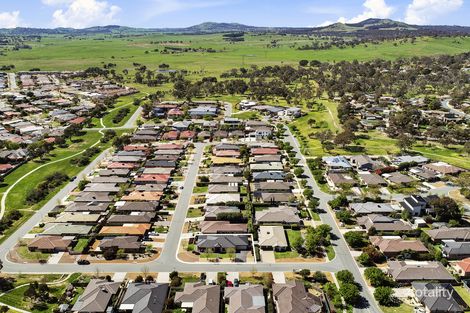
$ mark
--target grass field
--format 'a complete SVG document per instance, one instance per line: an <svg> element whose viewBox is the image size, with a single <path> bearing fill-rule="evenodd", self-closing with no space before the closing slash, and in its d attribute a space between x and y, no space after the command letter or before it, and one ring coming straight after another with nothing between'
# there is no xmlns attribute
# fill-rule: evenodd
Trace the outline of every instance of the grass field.
<svg viewBox="0 0 470 313"><path fill-rule="evenodd" d="M120 127L124 125L134 113L137 110L138 106L133 105L134 99L141 99L146 95L143 91L135 94L127 96L121 97L117 100L113 108L112 108L104 115L103 119L103 123L105 127ZM125 108L125 107L129 108L129 113L120 121L116 123L113 122L113 118L118 114L120 109ZM101 128L102 126L100 122L99 118L93 117L91 121L95 128ZM139 90L145 86L143 85L138 85Z"/></svg>
<svg viewBox="0 0 470 313"><path fill-rule="evenodd" d="M413 307L409 305L403 303L399 306L390 307L380 306L381 310L382 308L383 313L412 313L413 311Z"/></svg>
<svg viewBox="0 0 470 313"><path fill-rule="evenodd" d="M418 38L415 44L408 43L395 46L393 42L387 42L376 45L361 45L351 48L314 51L303 51L296 48L311 42L306 37L291 35L282 36L277 34L255 35L247 34L243 43L229 43L224 41L221 34L192 35L151 34L153 35L118 38L102 35L69 39L62 36L44 36L40 42L25 42L32 46L32 50L8 51L5 56L0 56L0 64L14 64L17 70L27 70L38 67L42 70L79 70L89 66L101 66L108 63L114 63L118 72L124 69L132 69L134 62L143 64L150 68L156 69L159 64L165 63L170 65L172 69L183 69L192 71L194 75L218 74L231 68L247 67L254 65L296 64L302 59L329 61L352 60L356 59L360 61L381 58L389 60L404 57L445 54L458 54L470 50L470 38ZM166 47L211 48L217 52L188 52L164 54L153 50L162 50ZM275 39L278 43L276 48L269 48L268 44ZM168 41L180 41L176 44L167 43Z"/></svg>

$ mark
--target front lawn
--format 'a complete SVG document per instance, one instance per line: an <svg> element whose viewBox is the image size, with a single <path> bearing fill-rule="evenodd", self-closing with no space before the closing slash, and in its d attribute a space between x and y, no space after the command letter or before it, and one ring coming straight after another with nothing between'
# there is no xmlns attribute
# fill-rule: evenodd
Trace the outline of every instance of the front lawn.
<svg viewBox="0 0 470 313"><path fill-rule="evenodd" d="M462 298L469 307L470 305L470 295L469 291L462 286L457 286L453 288L456 290L456 291Z"/></svg>
<svg viewBox="0 0 470 313"><path fill-rule="evenodd" d="M202 209L198 208L190 208L188 211L187 217L190 218L195 218L204 216L204 211Z"/></svg>
<svg viewBox="0 0 470 313"><path fill-rule="evenodd" d="M201 193L206 194L208 191L208 186L204 186L198 187L200 186L196 186L195 188L194 186L193 192L194 194L198 194Z"/></svg>
<svg viewBox="0 0 470 313"><path fill-rule="evenodd" d="M413 307L407 304L403 303L402 302L400 306L385 307L387 306L380 306L381 310L382 308L383 313L413 313L414 309Z"/></svg>
<svg viewBox="0 0 470 313"><path fill-rule="evenodd" d="M279 252L275 251L274 253L275 259L284 259L297 258L301 255L295 251L289 251Z"/></svg>
<svg viewBox="0 0 470 313"><path fill-rule="evenodd" d="M29 250L27 246L23 245L17 248L17 252L19 256L23 259L28 260L32 260L36 261L43 260L47 260L51 254L39 252L33 252Z"/></svg>
<svg viewBox="0 0 470 313"><path fill-rule="evenodd" d="M87 238L80 238L75 246L74 245L73 251L78 252L80 253L84 251L84 250L88 245L89 239Z"/></svg>

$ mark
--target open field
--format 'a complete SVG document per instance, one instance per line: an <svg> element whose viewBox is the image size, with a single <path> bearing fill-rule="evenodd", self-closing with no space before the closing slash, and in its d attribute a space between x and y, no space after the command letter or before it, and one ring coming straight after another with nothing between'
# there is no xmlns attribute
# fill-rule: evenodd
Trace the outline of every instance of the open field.
<svg viewBox="0 0 470 313"><path fill-rule="evenodd" d="M40 43L25 42L33 47L32 50L8 51L6 56L0 56L0 64L14 64L17 70L27 70L38 67L42 70L80 70L89 66L101 66L108 63L114 63L118 72L124 69L133 69L133 62L143 64L150 68L157 68L159 64L165 63L170 65L172 69L187 69L197 75L208 74L218 74L231 68L246 67L253 65L297 64L300 59L327 61L352 60L356 59L360 61L382 58L388 60L404 57L445 54L457 54L470 50L470 38L418 38L415 44L409 43L394 45L394 42L387 42L376 45L362 45L352 48L311 51L296 50L300 47L312 41L303 36L282 36L274 34L264 35L245 35L245 42L231 44L223 40L222 34L192 35L153 34L144 36L134 36L119 38L101 35L68 39L62 36L53 36L43 37ZM181 52L162 54L164 47L212 49L216 52ZM277 41L277 48L267 48L273 40ZM169 41L178 41L178 43L169 43Z"/></svg>

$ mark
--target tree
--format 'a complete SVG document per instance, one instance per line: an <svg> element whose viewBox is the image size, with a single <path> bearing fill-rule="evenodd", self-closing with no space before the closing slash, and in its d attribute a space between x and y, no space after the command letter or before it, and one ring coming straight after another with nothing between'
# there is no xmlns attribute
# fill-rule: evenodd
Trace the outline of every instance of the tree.
<svg viewBox="0 0 470 313"><path fill-rule="evenodd" d="M323 272L319 271L316 271L313 275L312 277L314 281L319 283L323 284L328 281L326 276Z"/></svg>
<svg viewBox="0 0 470 313"><path fill-rule="evenodd" d="M374 293L374 297L378 302L381 305L387 306L391 306L395 304L396 302L396 298L392 295L394 295L393 289L391 287L381 286L375 289Z"/></svg>
<svg viewBox="0 0 470 313"><path fill-rule="evenodd" d="M140 275L139 275L135 278L134 282L137 283L142 283L144 280L142 276Z"/></svg>
<svg viewBox="0 0 470 313"><path fill-rule="evenodd" d="M299 275L301 275L304 280L307 280L310 275L311 275L311 271L307 269L303 269L299 271Z"/></svg>
<svg viewBox="0 0 470 313"><path fill-rule="evenodd" d="M369 266L373 264L373 263L370 258L368 254L363 252L357 259L357 260L361 265L365 266Z"/></svg>
<svg viewBox="0 0 470 313"><path fill-rule="evenodd" d="M290 243L292 248L293 249L298 252L302 251L303 247L303 243L304 241L302 237L303 236L297 236L299 237L295 237L294 240Z"/></svg>
<svg viewBox="0 0 470 313"><path fill-rule="evenodd" d="M349 246L350 246L353 248L359 248L363 247L365 243L363 234L362 232L354 231L350 231L346 233L345 232L344 237L345 239Z"/></svg>
<svg viewBox="0 0 470 313"><path fill-rule="evenodd" d="M346 207L349 203L348 199L343 195L341 195L328 202L331 208L336 209L337 209L341 207Z"/></svg>
<svg viewBox="0 0 470 313"><path fill-rule="evenodd" d="M299 63L300 66L304 67L308 65L309 63L309 61L307 60L300 60Z"/></svg>
<svg viewBox="0 0 470 313"><path fill-rule="evenodd" d="M353 217L352 213L348 210L345 210L343 209L337 212L336 211L336 216L338 219L340 221L346 224L350 224L352 221Z"/></svg>
<svg viewBox="0 0 470 313"><path fill-rule="evenodd" d="M336 135L335 140L334 138L334 143L341 146L343 148L347 145L348 145L353 141L355 137L353 133L349 131L345 131Z"/></svg>
<svg viewBox="0 0 470 313"><path fill-rule="evenodd" d="M358 303L360 299L360 292L358 286L352 283L344 283L340 285L339 292L344 299L346 303L348 303L354 305Z"/></svg>
<svg viewBox="0 0 470 313"><path fill-rule="evenodd" d="M448 222L451 220L458 220L462 217L462 213L460 208L456 201L449 197L445 196L444 197L438 198L431 200L430 204L434 211L437 220L443 222Z"/></svg>
<svg viewBox="0 0 470 313"><path fill-rule="evenodd" d="M389 277L381 270L378 268L374 267L370 267L365 270L364 274L365 276L370 282L373 287L385 286L389 286L393 284Z"/></svg>
<svg viewBox="0 0 470 313"><path fill-rule="evenodd" d="M336 274L337 279L342 283L349 283L353 284L355 282L353 274L350 271L346 270L340 270L342 271L338 271Z"/></svg>
<svg viewBox="0 0 470 313"><path fill-rule="evenodd" d="M302 176L304 172L303 168L300 167L296 167L294 170L294 175L298 177Z"/></svg>
<svg viewBox="0 0 470 313"><path fill-rule="evenodd" d="M413 137L409 135L402 133L397 137L397 144L398 148L402 151L406 151L412 147L415 141Z"/></svg>

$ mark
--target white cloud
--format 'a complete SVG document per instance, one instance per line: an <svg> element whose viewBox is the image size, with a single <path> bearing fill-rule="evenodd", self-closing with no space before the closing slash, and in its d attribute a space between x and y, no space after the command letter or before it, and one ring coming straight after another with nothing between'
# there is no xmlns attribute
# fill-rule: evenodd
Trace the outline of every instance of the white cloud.
<svg viewBox="0 0 470 313"><path fill-rule="evenodd" d="M59 5L68 4L72 2L74 0L42 0L42 3L49 6L55 6Z"/></svg>
<svg viewBox="0 0 470 313"><path fill-rule="evenodd" d="M454 11L461 7L463 4L463 0L413 0L408 6L406 12L405 18L405 22L412 24L419 24L432 23L435 17L441 16Z"/></svg>
<svg viewBox="0 0 470 313"><path fill-rule="evenodd" d="M364 9L363 12L356 16L351 18L342 17L338 18L337 22L346 23L357 23L370 18L389 18L395 10L395 8L386 4L385 0L366 0L363 4ZM332 24L331 21L326 21L326 22L319 24L323 26L327 25Z"/></svg>
<svg viewBox="0 0 470 313"><path fill-rule="evenodd" d="M11 12L0 12L0 28L14 28L19 26L21 22L20 15L20 11L15 11Z"/></svg>
<svg viewBox="0 0 470 313"><path fill-rule="evenodd" d="M147 15L152 17L169 13L174 12L192 9L213 7L218 6L224 5L230 2L226 0L207 0L203 1L197 0L153 0L153 5L151 9L147 13Z"/></svg>
<svg viewBox="0 0 470 313"><path fill-rule="evenodd" d="M48 2L52 5L67 4L67 8L56 10L53 14L53 19L52 24L56 27L66 27L81 28L99 25L106 25L116 23L116 15L122 10L118 6L109 4L107 1L91 0L74 0L70 1L60 0L43 0L44 2Z"/></svg>

